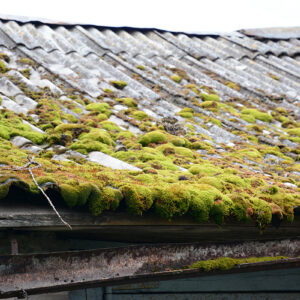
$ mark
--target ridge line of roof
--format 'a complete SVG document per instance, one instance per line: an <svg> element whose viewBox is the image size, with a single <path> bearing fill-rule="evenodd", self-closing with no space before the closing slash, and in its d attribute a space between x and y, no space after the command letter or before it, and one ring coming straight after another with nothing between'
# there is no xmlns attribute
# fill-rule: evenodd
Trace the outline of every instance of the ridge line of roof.
<svg viewBox="0 0 300 300"><path fill-rule="evenodd" d="M122 26L110 26L76 22L77 23L72 23L39 18L16 16L4 15L0 14L0 21L6 22L13 21L18 23L23 24L31 23L37 25L46 25L51 27L62 26L69 28L72 27L81 26L85 28L90 27L101 29L123 30L130 31L138 30L143 32L147 31L151 31L168 32L178 34L185 34L191 36L205 36L218 37L224 34L234 34L238 32L236 31L226 33L216 32L192 32L182 31L170 30L161 28L153 27L144 27Z"/></svg>

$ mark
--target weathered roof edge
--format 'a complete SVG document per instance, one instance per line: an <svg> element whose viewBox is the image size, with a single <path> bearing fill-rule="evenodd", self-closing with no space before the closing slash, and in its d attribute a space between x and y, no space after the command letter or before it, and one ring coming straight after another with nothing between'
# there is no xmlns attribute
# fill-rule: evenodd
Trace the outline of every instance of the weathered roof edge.
<svg viewBox="0 0 300 300"><path fill-rule="evenodd" d="M104 29L121 30L132 31L136 30L144 32L151 31L166 32L170 32L176 34L185 34L191 36L204 36L217 37L223 35L236 33L237 31L230 32L226 33L216 32L203 32L175 31L161 28L153 27L144 27L122 26L110 26L93 24L77 22L74 23L55 20L46 19L37 17L28 17L22 16L8 15L0 14L0 20L5 22L14 21L18 23L23 24L30 23L36 25L46 25L52 27L59 26L70 27L81 26L86 28L91 27L99 29Z"/></svg>

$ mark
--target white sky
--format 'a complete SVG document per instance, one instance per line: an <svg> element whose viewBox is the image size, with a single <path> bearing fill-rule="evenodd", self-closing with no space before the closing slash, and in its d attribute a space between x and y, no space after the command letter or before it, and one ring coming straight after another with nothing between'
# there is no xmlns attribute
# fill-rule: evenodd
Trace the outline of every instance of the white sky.
<svg viewBox="0 0 300 300"><path fill-rule="evenodd" d="M205 32L228 32L244 28L300 26L300 0L191 0L153 0L147 1L137 0L38 0L2 0L0 14L5 14L43 18L67 22L83 23L110 26L153 27L176 31Z"/></svg>

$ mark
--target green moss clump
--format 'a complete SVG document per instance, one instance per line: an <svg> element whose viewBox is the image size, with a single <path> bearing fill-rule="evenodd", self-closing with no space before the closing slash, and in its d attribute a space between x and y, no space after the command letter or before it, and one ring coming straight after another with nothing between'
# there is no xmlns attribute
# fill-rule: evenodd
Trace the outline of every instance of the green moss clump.
<svg viewBox="0 0 300 300"><path fill-rule="evenodd" d="M70 149L75 150L83 154L88 154L89 152L96 151L100 151L108 154L107 151L107 145L103 143L97 141L89 140L80 140L75 142L70 145Z"/></svg>
<svg viewBox="0 0 300 300"><path fill-rule="evenodd" d="M97 115L97 118L100 122L103 121L107 120L108 118L107 114L101 113Z"/></svg>
<svg viewBox="0 0 300 300"><path fill-rule="evenodd" d="M137 65L136 68L138 68L138 69L143 71L144 69L145 71L145 67L141 65Z"/></svg>
<svg viewBox="0 0 300 300"><path fill-rule="evenodd" d="M9 69L3 61L0 61L0 73L5 73L9 71Z"/></svg>
<svg viewBox="0 0 300 300"><path fill-rule="evenodd" d="M187 107L187 108L182 109L181 111L177 113L180 116L186 118L193 118L193 116L194 110L190 108Z"/></svg>
<svg viewBox="0 0 300 300"><path fill-rule="evenodd" d="M63 123L55 127L54 132L61 133L69 133L73 135L71 136L77 137L84 132L88 132L89 130L89 129L86 125L82 124L67 123Z"/></svg>
<svg viewBox="0 0 300 300"><path fill-rule="evenodd" d="M71 185L67 184L62 184L58 187L60 188L61 195L66 203L69 207L73 207L76 206L78 200L79 194L77 189Z"/></svg>
<svg viewBox="0 0 300 300"><path fill-rule="evenodd" d="M205 177L201 177L198 181L198 183L202 184L206 184L214 187L220 191L222 191L224 187L224 182L221 180L215 177L209 176L203 176Z"/></svg>
<svg viewBox="0 0 300 300"><path fill-rule="evenodd" d="M136 184L128 184L121 187L122 194L123 194L125 199L127 210L131 213L137 215L142 215L142 213L148 210L152 206L153 202L153 197L152 193L150 189L144 186Z"/></svg>
<svg viewBox="0 0 300 300"><path fill-rule="evenodd" d="M224 181L225 182L230 183L237 186L242 187L246 187L248 186L247 182L238 176L232 174L228 174L224 173L217 176L217 178Z"/></svg>
<svg viewBox="0 0 300 300"><path fill-rule="evenodd" d="M118 98L114 99L118 102L119 102L125 105L125 106L134 108L138 106L138 104L134 99L130 98Z"/></svg>
<svg viewBox="0 0 300 300"><path fill-rule="evenodd" d="M293 128L285 130L289 133L289 134L294 135L298 137L300 137L300 127L296 128Z"/></svg>
<svg viewBox="0 0 300 300"><path fill-rule="evenodd" d="M34 143L39 145L44 143L47 137L47 135L39 132L33 131L23 131L25 132L20 132L20 135L30 140Z"/></svg>
<svg viewBox="0 0 300 300"><path fill-rule="evenodd" d="M5 139L8 140L10 139L10 131L9 127L2 125L0 125L0 137Z"/></svg>
<svg viewBox="0 0 300 300"><path fill-rule="evenodd" d="M102 128L108 131L117 131L115 132L121 131L120 127L114 123L110 121L102 121L100 124Z"/></svg>
<svg viewBox="0 0 300 300"><path fill-rule="evenodd" d="M267 113L260 112L259 110L255 109L249 109L245 108L240 112L245 115L250 115L254 117L256 119L266 122L271 122L273 120L272 116Z"/></svg>
<svg viewBox="0 0 300 300"><path fill-rule="evenodd" d="M240 91L240 87L239 85L235 83L230 81L226 81L225 84L226 86L237 91Z"/></svg>
<svg viewBox="0 0 300 300"><path fill-rule="evenodd" d="M174 150L177 155L180 155L185 157L186 158L194 158L194 154L192 150L182 147L174 147Z"/></svg>
<svg viewBox="0 0 300 300"><path fill-rule="evenodd" d="M217 94L208 94L202 93L199 95L202 100L205 101L210 101L219 102L220 100L219 95Z"/></svg>
<svg viewBox="0 0 300 300"><path fill-rule="evenodd" d="M250 263L255 263L269 261L285 259L289 258L287 257L282 256L279 256L275 257L261 257L239 258L239 259L227 257L222 257L215 259L203 261L196 262L189 266L189 268L196 269L202 269L202 270L207 272L215 270L228 270L232 268L236 265Z"/></svg>
<svg viewBox="0 0 300 300"><path fill-rule="evenodd" d="M218 102L214 101L205 101L203 102L198 105L202 108L205 108L213 111L217 111L219 109L220 105Z"/></svg>
<svg viewBox="0 0 300 300"><path fill-rule="evenodd" d="M137 120L141 121L149 118L147 114L146 113L142 111L137 110L132 113L132 117Z"/></svg>
<svg viewBox="0 0 300 300"><path fill-rule="evenodd" d="M31 72L29 68L27 68L25 69L20 71L21 74L28 79L30 78Z"/></svg>
<svg viewBox="0 0 300 300"><path fill-rule="evenodd" d="M212 176L217 173L223 172L222 169L219 168L211 164L210 164L204 163L206 164L196 164L192 166L189 168L189 172L195 175L210 176Z"/></svg>
<svg viewBox="0 0 300 300"><path fill-rule="evenodd" d="M170 141L174 146L183 147L189 147L191 144L187 139L179 137L175 137L170 140Z"/></svg>
<svg viewBox="0 0 300 300"><path fill-rule="evenodd" d="M113 80L109 82L111 83L110 84L114 86L116 88L121 90L125 88L127 85L128 84L124 81L121 81Z"/></svg>
<svg viewBox="0 0 300 300"><path fill-rule="evenodd" d="M179 184L172 184L156 188L155 193L155 208L157 213L161 216L170 220L175 216L179 216L183 215L188 211L191 198L190 192L185 185Z"/></svg>
<svg viewBox="0 0 300 300"><path fill-rule="evenodd" d="M93 141L97 141L110 146L115 146L115 142L111 139L110 135L104 130L96 128L94 128L88 133L84 133L79 136L79 140Z"/></svg>
<svg viewBox="0 0 300 300"><path fill-rule="evenodd" d="M242 114L241 117L243 120L249 123L254 123L256 122L256 118L252 115L248 114Z"/></svg>
<svg viewBox="0 0 300 300"><path fill-rule="evenodd" d="M189 206L189 213L196 221L201 222L209 221L210 211L213 207L214 201L219 195L220 194L216 189L212 188L209 190L202 190L199 188L191 188L193 189L189 189L191 197L190 205Z"/></svg>
<svg viewBox="0 0 300 300"><path fill-rule="evenodd" d="M10 185L9 183L3 184L5 183L1 183L0 186L0 200L1 200L6 197L9 192Z"/></svg>
<svg viewBox="0 0 300 300"><path fill-rule="evenodd" d="M179 83L180 83L182 79L179 75L175 74L171 75L170 77L174 82Z"/></svg>
<svg viewBox="0 0 300 300"><path fill-rule="evenodd" d="M146 146L152 143L156 144L161 143L163 143L167 141L167 137L163 132L159 131L154 131L147 133L144 135L139 139L139 143L143 145L144 146Z"/></svg>
<svg viewBox="0 0 300 300"><path fill-rule="evenodd" d="M104 113L108 118L111 114L110 107L107 103L91 103L87 105L86 106L86 110L91 111L95 111L100 113Z"/></svg>
<svg viewBox="0 0 300 300"><path fill-rule="evenodd" d="M100 214L105 210L111 210L113 211L117 209L123 197L121 192L117 189L110 187L104 187L103 189L99 190L98 188L94 187L93 186L91 193L91 194L88 200L89 204L89 210L96 216Z"/></svg>
<svg viewBox="0 0 300 300"><path fill-rule="evenodd" d="M272 209L268 202L265 201L257 198L251 198L251 206L253 210L253 216L256 221L258 228L263 230L267 225L271 223L272 217Z"/></svg>
<svg viewBox="0 0 300 300"><path fill-rule="evenodd" d="M35 64L35 62L29 58L25 57L23 57L17 60L17 62L21 64L25 64L27 65L34 66Z"/></svg>
<svg viewBox="0 0 300 300"><path fill-rule="evenodd" d="M261 158L262 156L262 155L257 149L253 148L247 148L245 149L240 150L239 149L238 154L241 154L243 156L249 157L253 159ZM235 153L234 155L236 155Z"/></svg>

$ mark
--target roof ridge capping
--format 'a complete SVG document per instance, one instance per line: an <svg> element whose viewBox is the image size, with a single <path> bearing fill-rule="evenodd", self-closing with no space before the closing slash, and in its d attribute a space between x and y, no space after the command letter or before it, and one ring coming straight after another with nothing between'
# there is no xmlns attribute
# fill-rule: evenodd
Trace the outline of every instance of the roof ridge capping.
<svg viewBox="0 0 300 300"><path fill-rule="evenodd" d="M289 39L296 38L296 39L300 38L300 26L296 26L298 27L276 27L264 28L260 28L242 29L237 31L248 36L253 37L259 39L276 39L274 40Z"/></svg>

